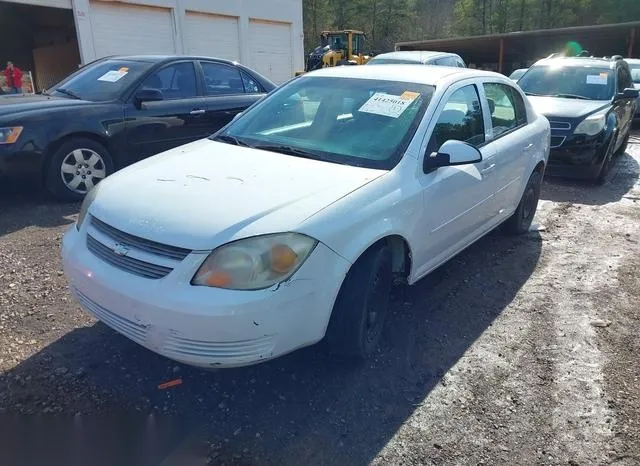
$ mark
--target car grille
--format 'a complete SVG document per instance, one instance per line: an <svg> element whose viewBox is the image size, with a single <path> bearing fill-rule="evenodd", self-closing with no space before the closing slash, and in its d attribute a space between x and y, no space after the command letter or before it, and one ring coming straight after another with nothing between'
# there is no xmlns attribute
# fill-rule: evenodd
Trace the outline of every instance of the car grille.
<svg viewBox="0 0 640 466"><path fill-rule="evenodd" d="M570 130L572 126L569 122L566 122L554 120L549 120L551 130L558 130L565 131Z"/></svg>
<svg viewBox="0 0 640 466"><path fill-rule="evenodd" d="M264 336L256 339L239 341L225 342L201 341L184 338L173 332L168 337L164 349L164 354L172 358L179 359L183 359L186 357L192 357L201 358L205 361L210 360L254 360L268 358L272 352L275 345L274 340L272 336Z"/></svg>
<svg viewBox="0 0 640 466"><path fill-rule="evenodd" d="M108 263L120 269L145 278L154 279L163 278L171 272L172 268L156 265L130 257L118 255L113 250L96 240L88 234L87 239L87 246L90 251L99 258Z"/></svg>
<svg viewBox="0 0 640 466"><path fill-rule="evenodd" d="M92 216L86 241L88 250L103 261L115 267L135 275L149 279L159 279L168 275L180 261L184 259L191 251L186 249L158 243L123 232L103 222ZM132 257L141 252L145 257ZM125 252L119 252L117 248L123 248Z"/></svg>
<svg viewBox="0 0 640 466"><path fill-rule="evenodd" d="M551 140L550 145L551 148L556 148L561 146L564 142L566 138L567 137L561 136L551 136Z"/></svg>
<svg viewBox="0 0 640 466"><path fill-rule="evenodd" d="M71 291L81 305L91 314L99 320L128 338L140 344L145 342L147 330L147 326L140 324L134 322L117 315L98 304L86 296L75 287L71 287Z"/></svg>
<svg viewBox="0 0 640 466"><path fill-rule="evenodd" d="M115 241L130 248L134 248L160 256L181 261L192 251L187 249L166 245L142 238L134 236L119 230L101 221L95 217L91 217L91 224L99 231L108 236Z"/></svg>

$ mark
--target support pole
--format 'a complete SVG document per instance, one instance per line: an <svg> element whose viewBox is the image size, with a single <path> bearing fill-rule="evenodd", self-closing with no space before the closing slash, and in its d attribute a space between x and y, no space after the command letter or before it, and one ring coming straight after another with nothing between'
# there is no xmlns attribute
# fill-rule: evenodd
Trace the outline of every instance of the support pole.
<svg viewBox="0 0 640 466"><path fill-rule="evenodd" d="M502 73L503 67L504 44L504 39L500 37L499 48L499 52L498 71L500 73Z"/></svg>
<svg viewBox="0 0 640 466"><path fill-rule="evenodd" d="M636 31L635 27L631 28L630 32L628 50L627 57L631 58L632 57L635 39Z"/></svg>

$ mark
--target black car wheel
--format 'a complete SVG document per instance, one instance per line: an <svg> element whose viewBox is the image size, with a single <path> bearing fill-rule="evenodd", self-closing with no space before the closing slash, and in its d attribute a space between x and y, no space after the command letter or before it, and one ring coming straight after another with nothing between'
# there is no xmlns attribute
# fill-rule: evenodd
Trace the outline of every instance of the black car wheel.
<svg viewBox="0 0 640 466"><path fill-rule="evenodd" d="M626 148L627 148L630 136L630 130L628 130L627 134L621 145L617 151L614 153L617 155L622 155L626 152Z"/></svg>
<svg viewBox="0 0 640 466"><path fill-rule="evenodd" d="M523 194L514 214L504 223L504 228L505 232L511 235L515 235L522 234L528 231L536 212L539 198L542 176L540 172L536 170L531 175L528 181Z"/></svg>
<svg viewBox="0 0 640 466"><path fill-rule="evenodd" d="M615 143L616 138L616 134L614 134L610 141L604 158L599 172L595 180L596 184L602 185L606 182L607 176L611 168L613 160Z"/></svg>
<svg viewBox="0 0 640 466"><path fill-rule="evenodd" d="M105 147L93 140L86 138L74 138L62 144L52 156L46 176L46 187L56 198L66 201L79 201L97 184L114 171L114 165L112 159Z"/></svg>
<svg viewBox="0 0 640 466"><path fill-rule="evenodd" d="M327 332L326 339L331 352L340 356L352 357L358 359L364 359L375 351L381 337L385 319L390 303L390 297L392 286L392 271L391 254L389 248L384 246L368 250L352 267L346 277L335 302Z"/></svg>

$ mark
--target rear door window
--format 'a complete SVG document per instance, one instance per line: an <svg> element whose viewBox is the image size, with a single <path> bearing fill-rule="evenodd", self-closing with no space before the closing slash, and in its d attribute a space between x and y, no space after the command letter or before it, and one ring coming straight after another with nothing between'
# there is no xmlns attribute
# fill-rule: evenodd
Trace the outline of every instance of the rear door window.
<svg viewBox="0 0 640 466"><path fill-rule="evenodd" d="M510 87L499 83L483 83L484 89L488 101L493 129L493 137L495 138L506 132L510 131L518 126L518 120L516 116L516 106L512 92Z"/></svg>

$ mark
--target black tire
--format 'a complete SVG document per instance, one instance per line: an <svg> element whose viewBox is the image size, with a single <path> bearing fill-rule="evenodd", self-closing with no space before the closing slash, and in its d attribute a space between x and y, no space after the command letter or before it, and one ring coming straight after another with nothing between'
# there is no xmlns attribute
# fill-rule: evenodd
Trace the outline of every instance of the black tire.
<svg viewBox="0 0 640 466"><path fill-rule="evenodd" d="M623 155L626 151L628 144L630 136L630 130L628 130L627 134L621 145L617 151L616 150L615 155Z"/></svg>
<svg viewBox="0 0 640 466"><path fill-rule="evenodd" d="M89 189L114 171L114 163L107 149L101 144L89 138L78 137L66 141L53 153L45 175L45 185L49 192L56 198L63 201L79 201L83 199ZM79 167L77 173L63 173L63 164L69 170L79 166L68 163L71 159L72 153L75 160L79 163L78 158L82 157L85 162L90 162L95 153L100 159L90 167L86 166ZM70 181L79 176L86 177L74 191L70 186Z"/></svg>
<svg viewBox="0 0 640 466"><path fill-rule="evenodd" d="M365 252L351 268L342 285L335 303L327 330L326 339L330 352L336 355L357 360L365 359L375 351L381 338L385 320L390 304L390 298L393 280L391 254L389 248L382 246Z"/></svg>
<svg viewBox="0 0 640 466"><path fill-rule="evenodd" d="M539 198L542 178L541 173L536 170L531 175L528 181L523 194L514 214L504 223L504 231L510 235L517 235L525 233L529 230L536 211Z"/></svg>
<svg viewBox="0 0 640 466"><path fill-rule="evenodd" d="M605 184L609 172L613 163L615 141L617 136L618 135L614 134L610 142L599 172L594 181L597 185L601 185Z"/></svg>

